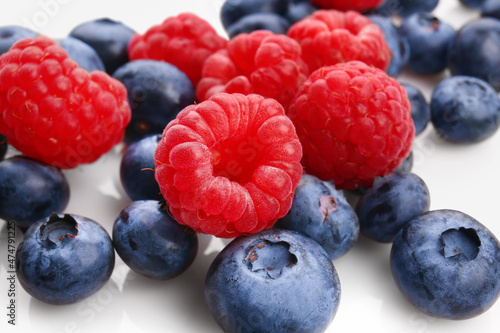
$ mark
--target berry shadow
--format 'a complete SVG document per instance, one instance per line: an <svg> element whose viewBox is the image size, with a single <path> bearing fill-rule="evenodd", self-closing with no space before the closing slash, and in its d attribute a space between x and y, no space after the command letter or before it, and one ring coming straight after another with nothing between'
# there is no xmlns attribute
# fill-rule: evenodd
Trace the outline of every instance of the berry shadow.
<svg viewBox="0 0 500 333"><path fill-rule="evenodd" d="M230 239L221 239L208 235L198 234L199 246L197 255L192 265L180 275L172 279L166 280L154 280L140 275L131 270L128 273L123 288L125 312L135 326L150 332L182 332L186 326L197 332L212 333L220 332L220 328L212 317L204 300L204 283L206 274L210 265L222 248L229 243Z"/></svg>
<svg viewBox="0 0 500 333"><path fill-rule="evenodd" d="M36 332L42 333L47 332L106 332L111 333L120 331L120 324L123 319L123 296L117 283L111 278L99 291L78 303L61 306L44 303L31 296L29 307L29 317L30 327L36 327Z"/></svg>

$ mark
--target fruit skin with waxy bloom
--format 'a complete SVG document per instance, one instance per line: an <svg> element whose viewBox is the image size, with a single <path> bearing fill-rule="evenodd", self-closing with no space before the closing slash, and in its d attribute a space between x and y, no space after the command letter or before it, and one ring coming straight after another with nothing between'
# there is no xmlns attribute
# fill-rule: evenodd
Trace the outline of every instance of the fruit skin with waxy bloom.
<svg viewBox="0 0 500 333"><path fill-rule="evenodd" d="M128 99L131 109L131 119L125 130L124 142L130 144L138 141L147 136L154 134L161 134L166 125L185 107L193 103L197 97L194 87L188 77L174 65L163 61L144 59L129 62L119 67L112 76L119 81L126 87Z"/></svg>
<svg viewBox="0 0 500 333"><path fill-rule="evenodd" d="M163 198L155 178L154 169L155 166L154 155L158 144L161 139L161 134L157 134L148 136L128 146L123 153L120 165L120 180L123 187L129 198L134 201L139 200L162 200Z"/></svg>
<svg viewBox="0 0 500 333"><path fill-rule="evenodd" d="M213 317L225 332L251 332L274 333L297 332L319 333L325 331L335 316L340 301L341 287L337 273L327 253L318 243L303 235L290 230L272 229L262 231L253 235L238 237L226 246L213 261L207 273L205 281L205 300Z"/></svg>
<svg viewBox="0 0 500 333"><path fill-rule="evenodd" d="M286 216L278 220L275 227L297 231L317 241L327 252L331 260L338 258L348 252L354 245L358 238L360 228L358 218L355 212L345 198L343 191L336 189L333 182L323 181L312 175L303 174L300 182L295 191L291 209Z"/></svg>
<svg viewBox="0 0 500 333"><path fill-rule="evenodd" d="M150 278L160 280L172 279L183 273L192 263L197 253L198 245L198 240L194 231L179 224L171 217L163 205L154 200L136 200L123 209L114 222L112 234L114 246L118 254L127 265L137 273Z"/></svg>
<svg viewBox="0 0 500 333"><path fill-rule="evenodd" d="M66 207L69 201L70 195L70 190L68 182L64 173L58 168L22 155L16 155L0 161L0 218L9 221L14 221L18 227L24 230L39 220L47 217L54 212L62 212Z"/></svg>
<svg viewBox="0 0 500 333"><path fill-rule="evenodd" d="M94 220L82 216L71 214L52 214L49 218L43 219L32 225L28 229L16 252L16 268L17 276L22 287L32 296L43 302L56 305L72 304L83 300L98 291L109 279L114 268L115 258L114 249L110 237L104 228Z"/></svg>
<svg viewBox="0 0 500 333"><path fill-rule="evenodd" d="M187 107L166 127L155 153L155 176L161 191L168 204L170 212L179 223L190 226L196 231L230 239L243 234L250 234L272 227L279 217L283 217L289 211L293 197L293 192L300 180L302 169L300 162L302 155L302 148L292 123L285 113L282 105L273 99L254 94L247 95L220 93L201 103Z"/></svg>
<svg viewBox="0 0 500 333"><path fill-rule="evenodd" d="M131 40L136 33L134 30L122 22L105 17L101 18L95 19L81 23L72 29L69 36L80 40L91 46L99 56L104 64L107 74L112 75L116 69L131 60L128 56L127 48Z"/></svg>
<svg viewBox="0 0 500 333"><path fill-rule="evenodd" d="M453 210L434 210L418 216L406 224L397 235L393 243L390 260L392 273L396 283L404 296L420 310L431 316L449 319L465 319L474 317L482 313L492 306L500 295L500 280L497 275L500 270L500 242L485 226L467 214Z"/></svg>
<svg viewBox="0 0 500 333"><path fill-rule="evenodd" d="M428 211L430 207L430 196L429 191L425 183L420 177L413 173L409 172L395 172L388 175L376 178L371 188L367 189L360 198L355 208L360 224L362 234L367 237L375 241L388 243L392 241L403 225L415 217L420 215Z"/></svg>

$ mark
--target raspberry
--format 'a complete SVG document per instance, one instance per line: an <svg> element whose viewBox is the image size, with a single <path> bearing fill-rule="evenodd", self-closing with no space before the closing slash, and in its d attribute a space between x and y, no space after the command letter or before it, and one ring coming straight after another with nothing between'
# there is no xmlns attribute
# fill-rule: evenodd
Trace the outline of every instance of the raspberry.
<svg viewBox="0 0 500 333"><path fill-rule="evenodd" d="M374 178L392 172L409 155L414 135L414 127L411 115L409 101L404 87L381 70L358 61L352 61L322 68L314 72L300 89L294 101L290 106L288 114L295 126L304 150L304 154L302 162L307 172L325 180L333 180L337 188L346 189L354 189L371 186Z"/></svg>
<svg viewBox="0 0 500 333"><path fill-rule="evenodd" d="M100 71L88 72L80 68L56 42L46 36L39 36L34 38L21 40L14 44L11 49L0 57L0 132L6 136L10 144L26 155L61 168L72 168L81 163L91 163L122 140L125 128L130 119L131 113L127 98L127 91L121 83Z"/></svg>
<svg viewBox="0 0 500 333"><path fill-rule="evenodd" d="M357 0L353 1L337 0L311 0L311 3L315 4L322 8L335 9L344 11L353 10L362 12L367 10L376 8L382 4L385 0Z"/></svg>
<svg viewBox="0 0 500 333"><path fill-rule="evenodd" d="M251 234L270 227L290 209L293 197L293 191L300 181L302 170L300 163L302 149L293 125L289 118L285 115L283 107L273 99L268 99L256 94L249 95L220 93L201 103L189 106L179 113L177 117L167 125L155 153L155 176L164 197L174 218L181 224L189 226L196 231L226 238L236 237L243 234Z"/></svg>
<svg viewBox="0 0 500 333"><path fill-rule="evenodd" d="M207 57L219 50L225 48L227 44L227 40L217 34L214 28L206 21L194 14L190 13L182 13L177 16L167 18L162 24L153 26L142 35L138 34L133 37L129 44L128 51L130 60L144 59L161 60L170 63L178 68L187 75L195 87L201 76L202 66Z"/></svg>
<svg viewBox="0 0 500 333"><path fill-rule="evenodd" d="M219 51L208 58L203 66L202 78L197 87L197 94L198 100L202 101L219 92L250 94L255 93L268 98L274 98L286 108L295 95L300 85L305 81L308 70L300 57L301 53L301 48L298 43L285 35L275 34L269 31L260 30L247 34L241 34L232 39L228 44L227 49Z"/></svg>
<svg viewBox="0 0 500 333"><path fill-rule="evenodd" d="M310 72L322 67L352 60L358 60L381 69L385 70L391 61L391 52L381 29L367 17L355 11L342 12L335 10L318 10L310 16L292 25L288 32L288 36L298 41L302 48L302 57L309 67Z"/></svg>

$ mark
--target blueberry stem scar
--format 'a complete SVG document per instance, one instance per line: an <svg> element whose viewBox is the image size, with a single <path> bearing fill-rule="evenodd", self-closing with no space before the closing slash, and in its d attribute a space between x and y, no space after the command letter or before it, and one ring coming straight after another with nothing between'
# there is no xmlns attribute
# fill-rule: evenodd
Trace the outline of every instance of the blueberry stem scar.
<svg viewBox="0 0 500 333"><path fill-rule="evenodd" d="M445 258L451 258L456 257L460 259L460 257L464 258L469 261L474 260L477 256L480 250L481 242L479 238L475 229L469 228L464 228L462 227L458 229L449 229L445 231L441 234L441 238L443 243L443 250Z"/></svg>
<svg viewBox="0 0 500 333"><path fill-rule="evenodd" d="M52 213L47 222L41 225L40 229L40 233L41 239L46 241L46 244L50 247L58 246L66 239L75 239L78 235L78 224L74 218L70 215L66 214L61 217L54 213Z"/></svg>
<svg viewBox="0 0 500 333"><path fill-rule="evenodd" d="M266 276L273 279L278 278L282 273L284 268L292 268L297 262L297 257L289 251L290 245L289 243L281 241L275 242L264 240L251 248L245 260L245 261L249 262L249 269L253 272L266 272Z"/></svg>

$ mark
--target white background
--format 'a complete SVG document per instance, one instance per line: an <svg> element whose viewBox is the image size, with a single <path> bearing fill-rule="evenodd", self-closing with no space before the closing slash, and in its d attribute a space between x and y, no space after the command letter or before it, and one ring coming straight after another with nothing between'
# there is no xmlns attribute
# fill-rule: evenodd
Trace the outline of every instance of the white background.
<svg viewBox="0 0 500 333"><path fill-rule="evenodd" d="M7 324L6 307L8 303L6 273L7 250L5 221L0 221L0 261L2 266L0 279L0 332L156 332L170 333L215 332L221 331L208 312L203 299L203 283L207 269L215 256L228 241L204 235L199 235L200 249L194 264L181 277L168 281L153 281L139 276L128 269L118 257L112 278L98 293L80 303L69 306L51 306L31 298L18 284L16 292L17 318L15 328ZM423 315L402 297L392 279L388 260L390 245L376 243L361 237L356 246L345 256L334 261L342 283L342 298L338 312L327 332L363 332L420 333L498 332L500 325L500 301L484 314L471 320L453 321L437 319ZM500 186L500 133L479 144L459 146L441 142L430 125L425 132L416 139L414 148L415 158L414 172L425 180L431 192L431 209L447 208L460 210L474 217L500 237L498 194ZM80 23L97 18L108 17L124 22L139 33L171 16L187 11L193 12L212 23L219 33L224 34L219 18L219 10L224 0L141 1L53 0L25 0L21 1L3 1L0 13L0 25L26 25L54 38L65 37L73 27ZM116 216L129 202L121 186L119 178L120 146L95 163L64 171L71 185L71 200L65 212L83 215L98 221L110 232ZM441 0L434 14L457 29L465 23L478 17L479 13L463 7L458 0ZM400 78L401 82L412 83L423 91L428 100L436 83L448 74L446 72L437 76L421 77L405 73Z"/></svg>

